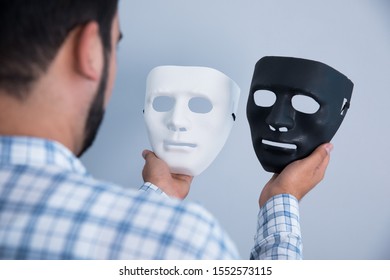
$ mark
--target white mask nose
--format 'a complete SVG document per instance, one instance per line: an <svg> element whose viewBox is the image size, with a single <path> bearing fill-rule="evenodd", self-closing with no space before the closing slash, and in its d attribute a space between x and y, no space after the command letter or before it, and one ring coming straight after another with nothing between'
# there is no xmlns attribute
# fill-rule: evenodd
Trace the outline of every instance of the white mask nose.
<svg viewBox="0 0 390 280"><path fill-rule="evenodd" d="M170 131L177 132L185 132L189 130L190 128L190 123L188 119L185 114L186 114L183 109L178 106L172 110L172 111L169 119L167 123L167 127Z"/></svg>
<svg viewBox="0 0 390 280"><path fill-rule="evenodd" d="M170 131L177 132L186 132L187 130L187 128L183 126L175 124L168 124L168 128Z"/></svg>

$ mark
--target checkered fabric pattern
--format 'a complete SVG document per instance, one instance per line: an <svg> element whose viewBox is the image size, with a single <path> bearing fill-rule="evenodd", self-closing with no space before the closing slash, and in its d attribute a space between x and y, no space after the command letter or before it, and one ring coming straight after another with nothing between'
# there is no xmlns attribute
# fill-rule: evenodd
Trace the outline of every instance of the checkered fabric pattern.
<svg viewBox="0 0 390 280"><path fill-rule="evenodd" d="M301 234L299 220L299 207L297 199L294 197L286 194L282 194L274 197L265 204L259 213L258 218L258 232L255 238L255 246L251 254L251 259L257 259L261 257L263 259L282 259L286 260L291 259L295 260L302 259L302 247Z"/></svg>
<svg viewBox="0 0 390 280"><path fill-rule="evenodd" d="M80 161L68 150L59 143L30 137L0 137L0 259L235 259L240 258L233 243L214 218L204 209L198 205L169 198L153 185L147 182L137 191L97 180L90 176ZM280 250L272 245L272 238L264 236L267 241L265 247L261 243L255 246L253 257L258 258L269 255L276 257ZM270 222L271 228L267 230L260 227L261 233L276 236L282 224ZM273 220L278 216L277 212L273 213L273 205L267 202L267 207L262 209L262 214ZM282 255L287 254L281 242L275 242L282 245ZM293 216L285 212L285 216Z"/></svg>

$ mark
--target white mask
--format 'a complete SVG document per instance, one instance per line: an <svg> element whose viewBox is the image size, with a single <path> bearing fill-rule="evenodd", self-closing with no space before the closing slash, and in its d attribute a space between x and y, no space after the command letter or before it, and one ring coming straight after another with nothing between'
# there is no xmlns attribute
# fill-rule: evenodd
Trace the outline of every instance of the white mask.
<svg viewBox="0 0 390 280"><path fill-rule="evenodd" d="M240 94L240 90L237 84L224 74L214 69L206 67L178 66L160 66L153 69L149 74L147 79L144 115L151 145L156 155L167 163L172 173L195 176L200 174L211 164L223 147L229 135L234 122Z"/></svg>

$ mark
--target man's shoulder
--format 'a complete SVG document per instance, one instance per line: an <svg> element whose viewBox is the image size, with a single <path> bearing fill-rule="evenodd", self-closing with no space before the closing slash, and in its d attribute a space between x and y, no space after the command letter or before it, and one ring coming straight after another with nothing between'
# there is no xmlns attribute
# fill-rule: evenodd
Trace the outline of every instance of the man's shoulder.
<svg viewBox="0 0 390 280"><path fill-rule="evenodd" d="M163 214L170 217L175 216L181 216L192 217L199 222L205 222L213 225L216 221L212 214L201 205L195 202L187 201L165 196L165 195L153 192L147 192L140 190L140 186L124 186L107 181L84 175L65 172L55 175L63 179L61 188L69 190L73 188L73 196L78 197L86 203L94 204L101 209L105 205L113 210L118 211L130 212L135 211L140 217L155 210L157 215Z"/></svg>
<svg viewBox="0 0 390 280"><path fill-rule="evenodd" d="M163 196L159 194L126 187L96 179L89 175L66 171L55 168L21 168L13 167L21 172L16 176L8 176L9 189L0 193L3 204L3 214L20 218L11 220L4 229L10 241L16 230L31 239L40 238L57 238L56 245L64 243L67 250L57 252L55 248L40 247L34 243L34 255L22 256L26 258L43 258L44 251L48 258L114 258L217 258L233 257L235 250L214 217L200 205ZM7 244L11 253L24 244ZM91 251L84 251L86 241L90 245ZM0 187L7 188L3 181ZM213 245L205 246L211 242ZM233 248L226 252L227 248ZM12 170L7 170L12 174Z"/></svg>

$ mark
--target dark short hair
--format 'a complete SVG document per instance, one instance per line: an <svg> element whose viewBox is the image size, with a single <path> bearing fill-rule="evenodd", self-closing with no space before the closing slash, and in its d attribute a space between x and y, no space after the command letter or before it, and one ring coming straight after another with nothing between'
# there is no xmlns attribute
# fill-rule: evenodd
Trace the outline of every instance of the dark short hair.
<svg viewBox="0 0 390 280"><path fill-rule="evenodd" d="M95 20L99 25L100 34L106 55L111 51L111 29L118 5L118 0L12 0L0 0L0 88L16 97L23 98L31 85L46 71L70 32L77 27Z"/></svg>

